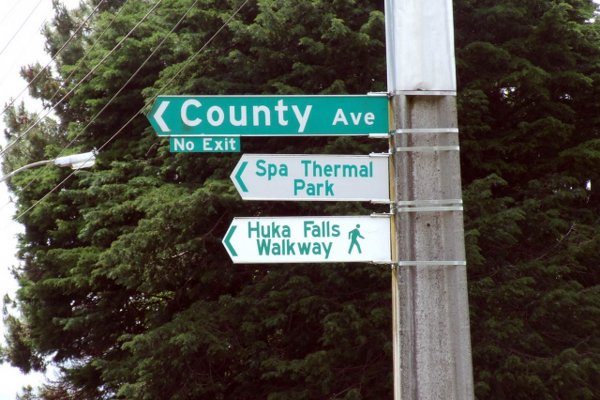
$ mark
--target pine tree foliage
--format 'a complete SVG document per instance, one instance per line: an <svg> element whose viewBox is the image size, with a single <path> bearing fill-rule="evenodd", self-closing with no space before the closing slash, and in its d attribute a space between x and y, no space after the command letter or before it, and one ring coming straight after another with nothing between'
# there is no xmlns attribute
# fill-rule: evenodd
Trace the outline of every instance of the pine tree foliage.
<svg viewBox="0 0 600 400"><path fill-rule="evenodd" d="M598 194L600 137L598 92L599 84L600 29L593 15L596 5L587 1L544 1L512 2L463 1L457 4L456 13L460 92L459 99L467 209L467 241L470 257L469 275L476 390L478 398L516 399L551 398L589 399L600 397L600 366L599 339L600 293L598 267L600 201Z"/></svg>
<svg viewBox="0 0 600 400"><path fill-rule="evenodd" d="M38 392L46 400L57 392L74 399L121 398L134 399L167 398L256 399L330 398L345 399L386 397L390 389L389 302L387 269L376 266L232 266L220 242L233 215L306 215L335 210L336 205L242 203L228 178L238 155L169 154L168 146L152 133L145 118L137 118L99 155L96 169L77 174L72 181L20 218L27 228L20 245L23 263L18 273L22 286L17 300L24 317L10 332L22 342L21 361L8 353L12 362L24 368L40 368L33 361L49 357L64 370L56 385ZM58 58L57 77L43 76L32 92L54 106L61 121L60 130L80 147L100 147L157 93L362 93L383 88L383 14L377 2L317 2L268 1L250 2L208 47L193 57L239 5L239 1L200 1L158 54L127 84L128 79L193 2L165 0L151 14L147 12L156 3L129 0L121 10L114 1L95 17L93 27ZM249 140L245 147L275 152L289 150L315 152L325 145L329 151L362 153L374 147L367 141L316 139L303 143L296 140ZM91 1L74 13L67 13L58 5L55 21L47 28L48 49L55 52L94 5ZM57 169L43 172L47 184L19 196L24 210L68 174ZM108 53L147 13L147 19L102 63ZM32 178L31 174L13 181L16 191L24 189ZM54 98L38 87L53 84L61 93ZM346 207L338 212L367 212L360 204ZM114 94L126 84L126 89L105 108ZM366 65L360 60L372 57L377 61ZM58 104L60 98L68 93L68 103ZM87 77L87 71L97 65L95 72Z"/></svg>
<svg viewBox="0 0 600 400"><path fill-rule="evenodd" d="M22 313L21 319L4 312L9 334L3 357L24 370L41 369L48 361L62 367L58 381L24 393L22 398L55 399L379 399L391 397L391 318L388 269L367 264L233 266L220 242L233 216L343 215L383 210L367 204L241 202L229 179L238 154L172 154L142 116L129 120L161 94L362 94L385 89L384 28L382 2L363 0L252 0L214 37L242 0L199 0L173 34L167 33L195 1L87 0L71 13L55 2L56 16L46 29L47 49L53 55L99 3L99 11L56 59L56 67L33 82L30 92L55 109L58 123L47 119L9 151L3 159L4 172L36 160L58 156L70 142L69 152L103 147L94 170L82 171L18 219L26 228L20 240L19 293L14 303ZM600 179L600 32L591 0L459 0L455 5L461 139L476 397L483 399L592 399L600 396L599 290L600 236L598 183ZM244 139L242 146L247 153L322 153L355 154L386 150L386 145L358 138ZM19 216L71 172L50 166L21 173L10 180L11 190L18 195ZM25 131L32 117L20 106L7 113L9 139ZM30 81L42 67L29 66L22 73ZM165 38L159 52L132 75Z"/></svg>

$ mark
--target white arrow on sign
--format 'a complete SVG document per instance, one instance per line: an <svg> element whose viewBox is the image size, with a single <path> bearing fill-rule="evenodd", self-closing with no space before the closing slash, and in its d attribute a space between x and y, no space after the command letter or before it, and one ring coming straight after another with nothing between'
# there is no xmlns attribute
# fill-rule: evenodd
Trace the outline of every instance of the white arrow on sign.
<svg viewBox="0 0 600 400"><path fill-rule="evenodd" d="M322 263L345 262L364 262L387 263L391 262L390 215L377 214L370 216L292 217L234 218L223 240L224 245L234 263Z"/></svg>
<svg viewBox="0 0 600 400"><path fill-rule="evenodd" d="M166 123L163 118L163 115L170 103L169 101L163 100L162 101L153 116L154 119L160 128L163 132L167 133L171 131L167 124Z"/></svg>
<svg viewBox="0 0 600 400"><path fill-rule="evenodd" d="M388 154L372 154L367 156L347 155L276 155L244 154L241 158L230 176L242 199L246 200L359 201L386 202L390 200Z"/></svg>

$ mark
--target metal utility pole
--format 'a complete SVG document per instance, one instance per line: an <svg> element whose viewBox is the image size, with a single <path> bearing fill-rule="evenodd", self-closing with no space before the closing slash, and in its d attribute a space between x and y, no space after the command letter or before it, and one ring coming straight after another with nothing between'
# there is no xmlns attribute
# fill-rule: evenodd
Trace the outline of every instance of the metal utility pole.
<svg viewBox="0 0 600 400"><path fill-rule="evenodd" d="M390 139L394 173L392 205L396 234L392 276L394 363L394 400L465 400L474 399L467 289L456 101L456 86L452 5L451 0L385 0L388 83L388 91L392 97L393 133Z"/></svg>

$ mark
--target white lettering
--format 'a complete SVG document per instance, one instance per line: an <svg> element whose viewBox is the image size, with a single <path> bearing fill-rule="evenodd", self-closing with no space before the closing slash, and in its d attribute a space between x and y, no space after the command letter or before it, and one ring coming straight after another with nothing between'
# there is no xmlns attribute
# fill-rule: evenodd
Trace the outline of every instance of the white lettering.
<svg viewBox="0 0 600 400"><path fill-rule="evenodd" d="M242 106L240 107L241 111L241 114L240 119L236 119L235 112L235 106L231 106L229 107L230 119L230 123L234 126L247 126L247 106Z"/></svg>
<svg viewBox="0 0 600 400"><path fill-rule="evenodd" d="M226 146L227 150L236 151L237 149L237 143L235 139L233 138L229 138L227 142L228 142L228 146Z"/></svg>
<svg viewBox="0 0 600 400"><path fill-rule="evenodd" d="M174 138L174 150L177 151L181 151L185 149L185 142L186 142L184 138Z"/></svg>
<svg viewBox="0 0 600 400"><path fill-rule="evenodd" d="M207 114L207 118L209 123L213 126L221 126L225 118L225 116L223 110L218 106L212 106L208 109ZM217 118L215 120L215 114L217 114Z"/></svg>
<svg viewBox="0 0 600 400"><path fill-rule="evenodd" d="M211 145L213 140L214 139L209 137L207 138L202 138L203 144L202 148L203 148L204 151L209 151L213 150Z"/></svg>
<svg viewBox="0 0 600 400"><path fill-rule="evenodd" d="M199 118L191 119L188 118L188 108L193 106L194 107L199 108L202 106L201 102L195 99L188 99L182 104L181 111L181 118L184 124L188 126L193 127L199 125L203 120Z"/></svg>
<svg viewBox="0 0 600 400"><path fill-rule="evenodd" d="M340 122L344 124L344 125L348 125L348 122L344 113L342 109L338 109L336 112L332 125L335 125Z"/></svg>
<svg viewBox="0 0 600 400"><path fill-rule="evenodd" d="M283 126L287 126L288 122L285 118L284 114L288 109L289 107L284 105L282 100L278 100L277 105L274 107L278 114L278 121L279 125Z"/></svg>
<svg viewBox="0 0 600 400"><path fill-rule="evenodd" d="M292 105L292 109L294 113L299 124L298 134L299 133L303 133L307 123L312 109L312 105L307 105L303 113L301 114L299 109L296 105Z"/></svg>
<svg viewBox="0 0 600 400"><path fill-rule="evenodd" d="M222 151L224 150L223 145L224 143L222 138L218 138L220 139L215 139L214 144L215 144L214 149L216 151Z"/></svg>
<svg viewBox="0 0 600 400"><path fill-rule="evenodd" d="M353 122L355 126L359 124L360 123L360 119L362 115L362 114L360 111L356 116L355 114L351 112L350 115Z"/></svg>
<svg viewBox="0 0 600 400"><path fill-rule="evenodd" d="M259 113L262 112L264 116L265 124L265 126L270 126L271 124L271 118L270 109L266 106L253 106L253 125L256 126L260 126L260 120Z"/></svg>

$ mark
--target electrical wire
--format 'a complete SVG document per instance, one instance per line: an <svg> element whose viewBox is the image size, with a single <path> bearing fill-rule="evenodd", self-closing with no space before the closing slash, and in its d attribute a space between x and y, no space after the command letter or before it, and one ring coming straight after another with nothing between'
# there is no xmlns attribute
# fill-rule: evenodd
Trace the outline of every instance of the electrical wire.
<svg viewBox="0 0 600 400"><path fill-rule="evenodd" d="M20 2L19 0L15 0L13 4L9 10L4 15L0 21L0 25L2 25L6 19L10 16L16 7Z"/></svg>
<svg viewBox="0 0 600 400"><path fill-rule="evenodd" d="M125 1L117 11L114 15L110 22L95 40L93 44L90 46L72 69L68 76L61 81L68 82L79 69L87 57L96 46L103 37L106 32L110 29L117 18L124 9L129 0L125 0ZM50 98L48 101L50 104L60 92L61 88L58 88Z"/></svg>
<svg viewBox="0 0 600 400"><path fill-rule="evenodd" d="M13 59L9 67L4 69L7 71L14 71L15 67L18 63L23 62L16 57L13 57ZM0 87L4 86L5 82L8 80L13 78L10 74L6 74L1 78L0 79ZM39 31L41 31L47 22L49 20L45 19L39 26L38 32ZM0 114L0 115L6 111L6 107Z"/></svg>
<svg viewBox="0 0 600 400"><path fill-rule="evenodd" d="M220 33L233 19L243 8L247 4L249 0L245 0L228 18L222 25L205 43L201 48L185 61L183 65L163 86L160 91L156 94L142 107L101 146L95 151L99 153L107 146L132 122L140 115L141 115L148 104L153 102L160 94L178 75L184 71L187 67ZM35 208L39 204L60 188L72 177L80 170L74 170L60 182L50 190L42 197L33 203L30 207L18 214L15 218L17 220Z"/></svg>
<svg viewBox="0 0 600 400"><path fill-rule="evenodd" d="M84 54L79 60L75 68L71 72L68 77L63 80L68 81L99 41L113 24L122 11L129 0L126 0L118 10L108 25L101 33L91 47ZM6 153L18 140L31 131L31 129L38 125L38 123L50 113L55 108L53 108L43 116L38 118L33 125L27 128L14 142L9 144L6 148L0 150L0 156ZM54 93L49 101L52 101L60 91L60 87ZM27 188L35 182L35 179L31 179L23 189ZM139 25L139 22L126 36L127 39ZM67 43L65 43L55 55L56 56L66 47ZM68 149L72 143L68 144L59 155L63 155L64 150ZM0 206L0 210L1 210L10 204L10 202ZM111 50L113 51L120 45L125 38L120 42ZM107 58L105 57L102 61L97 64L94 68L95 69ZM95 12L104 0L102 0L100 4L92 11ZM9 105L1 112L5 112L11 105ZM83 27L82 23L76 31L78 31ZM93 14L92 14L86 18L86 23ZM74 33L68 40L67 42L71 40L74 36ZM63 97L60 101L61 103L64 99Z"/></svg>
<svg viewBox="0 0 600 400"><path fill-rule="evenodd" d="M34 128L69 96L92 74L93 74L100 65L121 46L124 41L130 37L133 33L157 7L163 0L158 0L148 12L144 16L102 59L72 88L55 104L42 116L37 118L34 123L27 128L16 138L0 151L0 157L4 154L20 140L28 134Z"/></svg>
<svg viewBox="0 0 600 400"><path fill-rule="evenodd" d="M42 116L37 118L34 123L27 128L15 139L0 151L0 157L4 154L20 140L30 132L34 128L46 117L81 85L89 76L93 74L100 65L121 46L124 41L130 37L133 33L141 24L156 8L163 0L158 0L154 5L144 16L111 50L71 89L55 104Z"/></svg>
<svg viewBox="0 0 600 400"><path fill-rule="evenodd" d="M90 48L88 48L81 58L80 58L67 77L62 80L65 81L69 81L74 74L80 67L84 61L91 52L96 46L103 37L106 32L111 28L113 24L124 9L129 0L125 0L125 1L113 16L109 23L95 40ZM36 178L34 177L20 190L24 190L36 182ZM60 87L54 93L48 101L51 102L60 92ZM64 155L64 150L66 150L72 145L73 141L65 146L59 155L60 156ZM4 208L11 204L11 200L0 207L0 211ZM5 109L3 112L7 110Z"/></svg>
<svg viewBox="0 0 600 400"><path fill-rule="evenodd" d="M40 0L28 15L6 44L0 51L0 57L8 47L19 33L31 17L41 4L43 0Z"/></svg>
<svg viewBox="0 0 600 400"><path fill-rule="evenodd" d="M11 100L8 105L5 106L0 115L4 114L16 101L19 98L24 94L26 90L30 88L37 80L42 73L48 69L52 62L54 62L59 55L83 28L87 23L99 9L100 7L106 0L101 0L95 8L77 28L63 44L52 57L51 59L33 78L19 93L16 97Z"/></svg>
<svg viewBox="0 0 600 400"><path fill-rule="evenodd" d="M194 0L194 1L184 14L153 50L137 69L121 87L102 108L101 110L97 112L83 128L77 134L65 148L69 148L87 129L108 107L118 96L137 75L150 59L155 55L175 29L179 27L187 15L198 2L200 0ZM135 114L137 116L139 112Z"/></svg>

